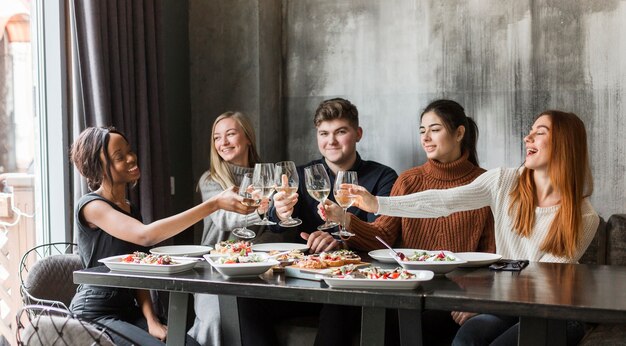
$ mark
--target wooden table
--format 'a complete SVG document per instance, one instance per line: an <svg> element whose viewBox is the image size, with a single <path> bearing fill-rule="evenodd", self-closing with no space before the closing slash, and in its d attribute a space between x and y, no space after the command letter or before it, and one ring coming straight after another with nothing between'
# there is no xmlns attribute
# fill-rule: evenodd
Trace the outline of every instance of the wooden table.
<svg viewBox="0 0 626 346"><path fill-rule="evenodd" d="M540 263L532 263L520 272L495 272L486 268L457 270L423 284L426 309L481 312L505 315L520 316L520 345L565 345L565 320L575 320L589 322L626 323L626 267L618 266Z"/></svg>
<svg viewBox="0 0 626 346"><path fill-rule="evenodd" d="M415 326L421 326L420 313L424 296L420 290L365 290L331 289L322 282L284 277L284 274L275 275L270 272L255 278L228 280L212 269L209 264L203 261L197 264L194 270L176 274L168 275L115 272L103 266L74 272L74 282L80 284L157 290L170 292L167 345L180 345L184 344L187 311L188 295L194 293L206 293L219 295L222 326L226 345L241 345L237 304L237 297L241 297L358 306L362 306L361 345L380 345L384 343L385 308L399 309L399 315L402 319L401 332L402 343L408 345L421 345L421 330Z"/></svg>
<svg viewBox="0 0 626 346"><path fill-rule="evenodd" d="M74 272L74 283L170 291L168 345L181 345L185 336L188 293L207 293L220 295L220 309L226 345L241 344L236 297L240 297L359 306L363 308L361 344L382 345L384 338L385 307L399 309L401 340L404 345L421 345L421 314L422 308L452 311L469 311L520 316L520 345L565 345L565 320L577 320L589 322L603 322L626 323L626 267L609 266L533 263L520 272L495 272L486 268L470 269L458 269L444 276L437 276L417 290L405 291L329 289L324 283L269 274L251 279L226 280L205 262L200 262L194 270L172 275L134 274L109 271L105 266Z"/></svg>

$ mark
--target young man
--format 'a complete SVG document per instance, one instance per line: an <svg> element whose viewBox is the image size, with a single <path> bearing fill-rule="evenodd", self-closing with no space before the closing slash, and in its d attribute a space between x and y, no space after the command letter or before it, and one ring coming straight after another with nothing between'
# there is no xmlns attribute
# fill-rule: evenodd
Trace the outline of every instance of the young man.
<svg viewBox="0 0 626 346"><path fill-rule="evenodd" d="M317 213L319 203L307 193L304 176L304 168L316 164L323 164L331 180L331 191L328 198L334 202L333 186L338 171L356 171L358 176L358 183L372 193L388 196L397 177L396 171L377 162L362 160L356 149L357 144L363 136L363 130L359 125L358 110L349 100L338 98L322 101L315 112L314 123L316 128L318 148L323 158L298 167L299 183L298 193L287 196L282 191L274 195L274 205L270 212L271 218L275 220L286 220L290 215L302 219L302 224L294 230L275 226L272 230L280 232L296 232L301 231L300 236L306 240L311 252L321 252L336 247L339 243L330 235L337 229L319 231L315 228L324 222ZM375 214L365 212L357 208L349 208L350 212L364 221L372 222L377 218Z"/></svg>
<svg viewBox="0 0 626 346"><path fill-rule="evenodd" d="M272 230L278 232L295 232L297 237L306 240L311 252L320 252L330 250L339 244L331 235L337 228L320 231L315 228L325 222L317 214L319 202L308 195L304 177L304 168L316 164L323 164L331 180L331 191L328 198L334 202L333 186L338 171L356 171L358 175L358 183L369 191L388 196L397 177L395 170L376 162L362 160L356 149L356 144L361 140L363 133L358 121L358 110L350 101L340 98L322 101L315 112L314 121L317 133L317 142L322 158L298 167L299 183L298 193L287 196L281 192L274 195L274 205L270 211L270 218L275 221L287 219L291 215L302 219L302 224L296 228L283 228L273 225ZM337 310L331 306L318 304L285 302L239 298L239 310L243 345L274 345L278 343L272 324L288 316L320 316L320 323L315 345L345 345L346 336L337 334L342 330L327 324L335 321L327 316ZM372 222L378 216L355 208L349 208L350 212L365 221ZM346 323L360 323L358 319ZM349 326L350 331L355 330L356 326ZM355 316L356 312L350 311L350 316Z"/></svg>

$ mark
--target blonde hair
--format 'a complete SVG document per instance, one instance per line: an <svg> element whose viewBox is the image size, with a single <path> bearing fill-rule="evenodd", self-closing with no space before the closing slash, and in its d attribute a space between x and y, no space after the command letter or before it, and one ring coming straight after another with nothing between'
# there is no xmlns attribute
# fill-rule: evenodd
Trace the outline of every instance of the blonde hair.
<svg viewBox="0 0 626 346"><path fill-rule="evenodd" d="M226 161L224 161L218 153L215 144L214 136L217 123L224 119L229 118L234 119L243 131L250 144L248 148L248 158L250 167L252 167L258 162L260 162L260 158L256 148L256 138L253 126L247 116L240 112L228 111L218 116L214 122L212 128L211 135L210 158L209 156L210 163L209 174L206 179L211 179L218 183L224 189L236 185L231 171Z"/></svg>
<svg viewBox="0 0 626 346"><path fill-rule="evenodd" d="M586 130L583 123L575 114L552 110L548 110L540 114L537 118L544 115L549 116L552 122L550 160L548 170L551 181L555 188L561 195L560 206L552 222L548 233L541 246L541 250L560 257L572 258L579 243L582 225L582 214L581 207L583 199L590 196L593 191L593 183L588 154ZM535 220L535 208L537 203L536 188L532 175L532 170L524 168L511 193L511 202L509 206L509 212L514 218L514 228L517 233L525 237L530 236Z"/></svg>

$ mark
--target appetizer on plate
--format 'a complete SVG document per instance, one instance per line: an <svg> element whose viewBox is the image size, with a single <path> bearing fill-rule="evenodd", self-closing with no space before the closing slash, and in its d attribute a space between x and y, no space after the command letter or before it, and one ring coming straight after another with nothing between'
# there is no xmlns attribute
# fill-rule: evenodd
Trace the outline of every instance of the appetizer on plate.
<svg viewBox="0 0 626 346"><path fill-rule="evenodd" d="M305 258L305 256L303 252L299 250L293 250L286 253L285 253L281 251L274 250L269 252L269 255L272 256L282 252L282 254L275 257L279 262L292 262L296 260L300 260Z"/></svg>
<svg viewBox="0 0 626 346"><path fill-rule="evenodd" d="M267 256L262 256L258 254L252 253L245 253L245 250L241 250L240 254L225 256L218 258L216 262L220 264L228 264L249 263L258 263L267 261Z"/></svg>
<svg viewBox="0 0 626 346"><path fill-rule="evenodd" d="M166 265L176 264L169 255L161 255L149 254L142 252L137 251L132 254L127 255L127 256L122 258L120 262L130 263L143 264Z"/></svg>
<svg viewBox="0 0 626 346"><path fill-rule="evenodd" d="M401 267L393 269L385 269L378 267L370 267L359 269L353 265L346 265L336 269L331 272L331 276L335 278L356 279L366 279L389 280L399 280L414 279L416 275Z"/></svg>
<svg viewBox="0 0 626 346"><path fill-rule="evenodd" d="M245 251L246 254L252 252L252 245L249 241L239 240L240 241L232 240L228 240L226 241L222 241L215 244L215 250L211 251L211 254L237 254L242 252L240 251Z"/></svg>
<svg viewBox="0 0 626 346"><path fill-rule="evenodd" d="M329 267L340 267L347 264L358 264L362 263L360 257L354 252L350 250L336 250L338 251L324 252L318 254L310 255L296 260L296 266L300 268L313 269L323 269Z"/></svg>
<svg viewBox="0 0 626 346"><path fill-rule="evenodd" d="M340 249L342 250L337 250L330 253L337 256L340 256L345 264L356 264L361 263L361 257L355 252L351 250L345 249Z"/></svg>
<svg viewBox="0 0 626 346"><path fill-rule="evenodd" d="M321 260L320 256L306 256L304 259L300 260L296 263L296 266L300 268L311 269L323 269L328 267L327 263Z"/></svg>
<svg viewBox="0 0 626 346"><path fill-rule="evenodd" d="M342 266L345 264L344 259L344 257L340 255L335 252L323 252L319 254L319 259L327 264L327 266L332 267L337 267Z"/></svg>
<svg viewBox="0 0 626 346"><path fill-rule="evenodd" d="M457 260L456 258L442 251L437 252L415 251L414 254L406 256L406 254L404 257L400 256L403 261L415 261L436 262L452 262Z"/></svg>

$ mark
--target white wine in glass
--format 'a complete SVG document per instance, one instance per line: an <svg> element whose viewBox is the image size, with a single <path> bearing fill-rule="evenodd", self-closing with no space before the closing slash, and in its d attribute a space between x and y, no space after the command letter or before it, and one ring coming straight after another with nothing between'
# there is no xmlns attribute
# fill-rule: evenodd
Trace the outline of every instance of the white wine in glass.
<svg viewBox="0 0 626 346"><path fill-rule="evenodd" d="M299 185L299 178L294 161L283 161L275 164L275 173L274 171L275 187L276 191L285 193L284 194L288 197L297 192ZM292 218L290 214L289 218L278 223L282 227L294 227L299 225L303 222L297 218Z"/></svg>
<svg viewBox="0 0 626 346"><path fill-rule="evenodd" d="M340 231L333 233L333 235L338 235L341 239L345 240L355 235L354 233L348 232L345 227L347 213L347 209L354 203L356 196L350 194L348 189L342 189L342 184L351 184L358 185L357 172L353 171L338 171L334 187L334 194L335 200L343 209L344 213Z"/></svg>
<svg viewBox="0 0 626 346"><path fill-rule="evenodd" d="M253 180L252 184L255 190L255 192L259 194L261 198L265 199L269 199L274 191L274 163L257 163L255 166L253 176ZM276 223L272 221L268 220L266 211L262 220L254 224L259 225L275 225Z"/></svg>
<svg viewBox="0 0 626 346"><path fill-rule="evenodd" d="M253 192L253 173L246 173L243 177L239 189L238 194L243 197L242 204L249 206L257 207L260 205L261 199L258 195ZM244 239L251 239L257 236L255 232L247 228L247 222L248 218L247 215L244 215L244 221L245 219L244 227L240 228L237 228L232 231L232 234L239 238Z"/></svg>
<svg viewBox="0 0 626 346"><path fill-rule="evenodd" d="M330 179L323 164L315 164L304 169L305 177L305 184L309 195L323 205L330 194L330 185L331 187ZM326 221L325 223L317 227L318 230L323 230L332 228L337 226L339 223Z"/></svg>

